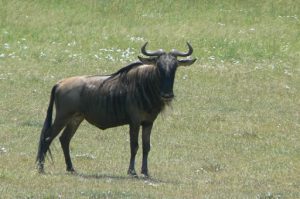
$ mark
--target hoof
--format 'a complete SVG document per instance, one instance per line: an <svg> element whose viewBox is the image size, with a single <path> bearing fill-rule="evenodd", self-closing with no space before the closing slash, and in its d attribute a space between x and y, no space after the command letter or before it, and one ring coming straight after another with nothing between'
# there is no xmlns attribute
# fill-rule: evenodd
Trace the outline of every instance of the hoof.
<svg viewBox="0 0 300 199"><path fill-rule="evenodd" d="M128 169L128 170L127 174L133 177L138 177L136 171L133 169Z"/></svg>
<svg viewBox="0 0 300 199"><path fill-rule="evenodd" d="M45 173L44 169L40 169L39 167L38 172L40 174L45 174Z"/></svg>
<svg viewBox="0 0 300 199"><path fill-rule="evenodd" d="M151 177L148 175L142 174L141 178L145 179L149 179Z"/></svg>
<svg viewBox="0 0 300 199"><path fill-rule="evenodd" d="M39 164L37 165L38 173L42 174L45 174L44 167L44 165L43 164Z"/></svg>
<svg viewBox="0 0 300 199"><path fill-rule="evenodd" d="M144 179L145 178L149 178L149 174L147 170L142 171L144 170L142 170L141 173Z"/></svg>
<svg viewBox="0 0 300 199"><path fill-rule="evenodd" d="M76 174L77 173L75 169L72 167L73 168L68 168L66 169L68 173L72 174Z"/></svg>

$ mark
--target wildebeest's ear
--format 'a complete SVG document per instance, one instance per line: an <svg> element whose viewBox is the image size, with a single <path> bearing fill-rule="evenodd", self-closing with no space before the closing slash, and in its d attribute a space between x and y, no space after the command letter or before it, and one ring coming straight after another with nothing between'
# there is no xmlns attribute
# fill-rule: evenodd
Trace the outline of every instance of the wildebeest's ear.
<svg viewBox="0 0 300 199"><path fill-rule="evenodd" d="M144 64L156 64L156 57L145 58L143 57L138 56L138 59Z"/></svg>
<svg viewBox="0 0 300 199"><path fill-rule="evenodd" d="M197 59L187 59L185 60L178 60L178 65L181 66L188 66L193 64Z"/></svg>

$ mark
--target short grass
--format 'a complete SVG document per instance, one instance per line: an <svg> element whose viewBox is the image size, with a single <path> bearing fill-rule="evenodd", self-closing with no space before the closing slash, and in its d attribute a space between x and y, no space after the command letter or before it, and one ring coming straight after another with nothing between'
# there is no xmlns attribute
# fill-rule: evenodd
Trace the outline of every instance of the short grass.
<svg viewBox="0 0 300 199"><path fill-rule="evenodd" d="M300 7L296 0L243 1L234 0L220 1L120 1L78 1L34 1L0 0L0 198L300 198L300 70ZM46 175L38 175L35 166L38 139L48 103L51 87L57 81L68 76L88 74L109 74L136 59L142 44L148 40L150 49L160 48L186 50L185 42L190 41L194 48L194 56L199 59L192 67L178 69L174 90L177 97L172 106L156 120L152 135L152 148L149 159L150 179L133 179L126 175L129 159L129 139L127 126L101 131L86 123L82 125L73 139L71 147L74 164L78 171L78 175L67 175L60 146L56 139L52 147L55 162L46 161ZM141 164L141 150L137 158L137 169Z"/></svg>

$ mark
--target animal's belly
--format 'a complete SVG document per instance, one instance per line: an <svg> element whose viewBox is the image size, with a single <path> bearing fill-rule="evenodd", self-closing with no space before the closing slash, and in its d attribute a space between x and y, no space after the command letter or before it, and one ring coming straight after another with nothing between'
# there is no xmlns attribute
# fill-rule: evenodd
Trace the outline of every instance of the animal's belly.
<svg viewBox="0 0 300 199"><path fill-rule="evenodd" d="M120 126L125 125L129 123L128 119L124 116L123 117L114 115L104 115L100 114L92 116L92 114L89 114L85 116L85 119L91 124L101 129L105 129Z"/></svg>

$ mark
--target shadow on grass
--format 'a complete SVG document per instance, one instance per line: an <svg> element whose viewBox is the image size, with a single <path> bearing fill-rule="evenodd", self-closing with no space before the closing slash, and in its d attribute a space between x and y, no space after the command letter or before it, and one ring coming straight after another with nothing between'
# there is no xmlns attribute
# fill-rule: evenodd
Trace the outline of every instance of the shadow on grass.
<svg viewBox="0 0 300 199"><path fill-rule="evenodd" d="M164 179L160 179L150 176L151 177L146 177L142 175L140 176L120 175L111 174L97 173L90 173L92 174L80 172L76 171L77 172L69 172L65 173L66 175L85 179L90 180L102 180L109 181L113 180L120 181L126 181L130 180L135 181L139 181L149 185L155 186L159 184L170 184L177 185L182 184L182 182L175 180ZM45 176L49 175L56 176L60 176L64 175L63 173L45 172L44 173L40 173L40 175L44 175Z"/></svg>
<svg viewBox="0 0 300 199"><path fill-rule="evenodd" d="M132 180L141 181L145 183L156 184L181 184L178 182L166 180L163 180L152 177L136 176L131 176L129 175L125 176L121 175L105 174L93 174L77 173L71 174L73 175L82 178L87 179L106 180L119 180L117 181Z"/></svg>
<svg viewBox="0 0 300 199"><path fill-rule="evenodd" d="M107 174L91 174L79 173L75 173L72 175L76 176L86 179L95 179L99 180L104 179L108 179L121 180L136 179L138 180L139 178L138 177L126 176L117 175Z"/></svg>

